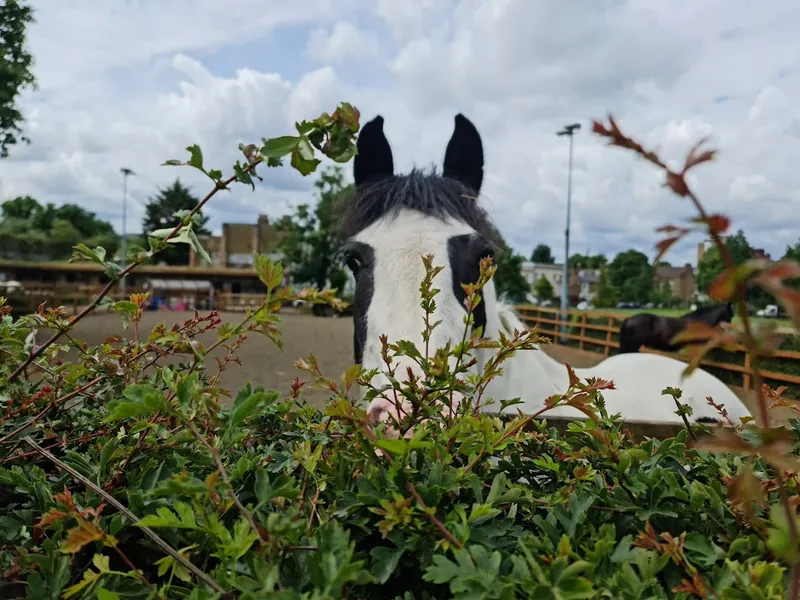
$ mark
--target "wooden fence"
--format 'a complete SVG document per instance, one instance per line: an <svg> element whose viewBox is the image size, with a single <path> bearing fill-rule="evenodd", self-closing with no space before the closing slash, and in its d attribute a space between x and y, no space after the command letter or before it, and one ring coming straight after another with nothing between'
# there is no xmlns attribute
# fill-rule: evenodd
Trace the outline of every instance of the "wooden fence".
<svg viewBox="0 0 800 600"><path fill-rule="evenodd" d="M566 345L582 352L599 353L609 357L618 347L619 326L626 317L609 313L568 310L566 320L561 318L562 312L557 308L545 308L524 305L515 307L522 321L529 326L537 326L538 332L552 338L552 342L560 344L562 338L566 339ZM707 370L713 373L730 385L735 385L748 389L753 389L753 381L750 355L740 346L731 352L714 350L700 364ZM781 349L761 359L761 372L766 382L772 385L784 385L789 388L787 396L800 399L800 352L793 349ZM793 332L783 331L785 345L800 346L800 338ZM670 356L686 361L682 356L644 348L644 352ZM781 365L791 367L795 374L781 370ZM560 332L563 324L567 325L566 333Z"/></svg>

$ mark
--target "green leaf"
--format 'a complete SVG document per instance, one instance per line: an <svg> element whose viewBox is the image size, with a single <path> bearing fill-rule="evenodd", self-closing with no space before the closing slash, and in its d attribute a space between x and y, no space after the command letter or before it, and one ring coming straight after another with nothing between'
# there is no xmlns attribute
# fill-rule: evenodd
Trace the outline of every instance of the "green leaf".
<svg viewBox="0 0 800 600"><path fill-rule="evenodd" d="M282 137L273 138L265 141L263 146L258 151L264 159L276 158L280 158L293 152L297 146L301 138L294 136L280 136Z"/></svg>
<svg viewBox="0 0 800 600"><path fill-rule="evenodd" d="M101 476L106 473L106 468L115 450L118 448L120 440L113 436L103 447L100 458L99 469Z"/></svg>
<svg viewBox="0 0 800 600"><path fill-rule="evenodd" d="M109 414L105 417L104 422L111 422L138 417L154 412L142 403L132 402L127 402L113 401L109 403Z"/></svg>
<svg viewBox="0 0 800 600"><path fill-rule="evenodd" d="M269 474L262 466L256 472L254 491L261 507L276 498L286 498L292 500L299 497L299 492L293 479L285 475L279 475L272 481Z"/></svg>
<svg viewBox="0 0 800 600"><path fill-rule="evenodd" d="M95 590L98 600L119 600L120 596L115 592L109 591L99 587Z"/></svg>
<svg viewBox="0 0 800 600"><path fill-rule="evenodd" d="M239 405L233 408L231 415L229 427L229 431L234 430L246 419L253 415L262 405L271 403L275 401L281 396L277 391L267 392L260 391L252 394Z"/></svg>
<svg viewBox="0 0 800 600"><path fill-rule="evenodd" d="M436 584L446 584L460 575L460 569L458 565L452 562L443 556L436 554L433 558L433 563L425 570L424 580Z"/></svg>
<svg viewBox="0 0 800 600"><path fill-rule="evenodd" d="M187 409L189 406L197 387L198 378L198 374L196 371L191 373L188 377L179 381L176 386L176 393L179 403L183 409Z"/></svg>
<svg viewBox="0 0 800 600"><path fill-rule="evenodd" d="M159 229L151 232L149 237L161 240L165 238L173 231L174 227L170 228Z"/></svg>
<svg viewBox="0 0 800 600"><path fill-rule="evenodd" d="M177 515L165 507L160 507L156 509L156 515L146 515L139 521L138 526L145 526L153 528L159 528L198 529L192 509L186 503L177 500L174 504Z"/></svg>
<svg viewBox="0 0 800 600"><path fill-rule="evenodd" d="M203 247L193 229L188 229L188 236L189 244L191 247L206 263L211 264L212 262L211 257Z"/></svg>
<svg viewBox="0 0 800 600"><path fill-rule="evenodd" d="M187 164L200 170L205 172L203 165L203 155L201 149L198 145L192 145L186 148L190 153L190 158Z"/></svg>
<svg viewBox="0 0 800 600"><path fill-rule="evenodd" d="M283 280L283 268L281 264L273 262L267 257L258 253L254 253L254 265L257 274L261 282L267 287L268 293L270 293L278 287Z"/></svg>
<svg viewBox="0 0 800 600"><path fill-rule="evenodd" d="M371 572L378 584L385 584L397 568L400 559L405 550L401 548L375 547L370 553L373 560Z"/></svg>
<svg viewBox="0 0 800 600"><path fill-rule="evenodd" d="M400 438L394 439L380 439L375 441L374 445L393 454L403 454L408 448L408 441Z"/></svg>
<svg viewBox="0 0 800 600"><path fill-rule="evenodd" d="M313 150L309 157L307 153L300 150L301 149L296 149L292 152L291 159L291 166L305 176L315 171L317 167L321 162L320 160L313 157Z"/></svg>

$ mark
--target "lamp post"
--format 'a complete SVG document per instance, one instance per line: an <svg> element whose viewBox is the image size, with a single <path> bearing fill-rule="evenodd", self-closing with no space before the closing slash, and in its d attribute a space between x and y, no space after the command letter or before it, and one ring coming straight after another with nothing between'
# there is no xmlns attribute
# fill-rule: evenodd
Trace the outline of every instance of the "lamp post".
<svg viewBox="0 0 800 600"><path fill-rule="evenodd" d="M569 285L569 242L571 210L571 187L572 173L573 139L574 133L580 129L581 125L577 123L565 125L563 129L557 132L557 136L569 136L569 142L568 184L567 193L567 206L565 236L565 256L563 270L563 276L561 300L561 311L562 317L561 334L562 332L561 342L566 344L568 299Z"/></svg>
<svg viewBox="0 0 800 600"><path fill-rule="evenodd" d="M122 209L122 241L121 245L122 263L123 267L127 266L127 238L126 227L127 205L127 180L128 176L136 174L131 169L127 168L121 168L120 170L123 175L123 186ZM125 276L120 281L120 288L123 294L125 293L126 285Z"/></svg>

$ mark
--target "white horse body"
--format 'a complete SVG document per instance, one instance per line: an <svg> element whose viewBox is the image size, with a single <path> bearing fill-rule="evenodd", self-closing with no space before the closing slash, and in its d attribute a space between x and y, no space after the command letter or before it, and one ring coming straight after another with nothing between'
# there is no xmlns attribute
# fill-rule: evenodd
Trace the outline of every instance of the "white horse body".
<svg viewBox="0 0 800 600"><path fill-rule="evenodd" d="M615 389L602 391L608 414L620 413L624 421L681 423L683 419L674 412L678 410L672 397L660 394L665 387L679 388L682 392L681 402L693 408L693 420L703 417L721 419L720 413L706 402L709 396L718 404L723 404L733 422L737 424L740 418L751 414L734 392L716 377L699 368L685 378L681 376L686 364L680 360L660 355L635 353L611 356L593 367L574 369L575 375L583 381L591 376L614 382ZM486 389L486 397L494 398L495 404L484 408L492 412L499 410L499 400L519 398L522 403L506 408L505 413L521 411L525 414L532 414L544 408L546 399L552 395L566 392L569 386L569 378L566 366L539 349L520 351L503 363L503 375L495 379ZM498 305L498 319L507 337L515 330L524 330L525 326L510 307ZM548 411L542 415L586 419L585 414L570 406L560 406ZM481 357L482 363L489 358L488 354ZM487 337L497 337L488 332Z"/></svg>

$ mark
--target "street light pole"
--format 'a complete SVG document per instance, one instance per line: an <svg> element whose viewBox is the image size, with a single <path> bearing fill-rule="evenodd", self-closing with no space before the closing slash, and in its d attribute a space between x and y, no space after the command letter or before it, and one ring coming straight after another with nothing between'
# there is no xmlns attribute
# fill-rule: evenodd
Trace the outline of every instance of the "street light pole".
<svg viewBox="0 0 800 600"><path fill-rule="evenodd" d="M127 266L127 235L126 228L127 206L127 180L128 176L136 174L131 169L125 168L121 168L120 170L123 175L123 187L122 210L122 235L121 252L122 258L121 262L123 267ZM123 294L125 293L126 283L124 276L120 281L120 288Z"/></svg>
<svg viewBox="0 0 800 600"><path fill-rule="evenodd" d="M561 342L566 344L569 282L569 244L571 209L571 191L572 169L573 147L573 139L574 133L580 129L581 125L578 123L574 123L565 126L561 131L557 132L557 136L569 136L569 142L568 185L567 194L567 206L565 236L565 255L563 269L561 303L561 321L562 319L561 331L562 335Z"/></svg>

